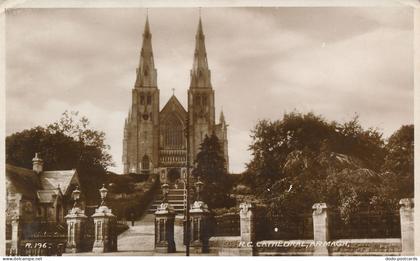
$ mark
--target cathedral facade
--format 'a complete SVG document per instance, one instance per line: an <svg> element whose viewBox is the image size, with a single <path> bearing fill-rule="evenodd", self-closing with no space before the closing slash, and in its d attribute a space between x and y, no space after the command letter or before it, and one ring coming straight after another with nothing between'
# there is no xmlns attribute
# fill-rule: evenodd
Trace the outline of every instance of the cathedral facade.
<svg viewBox="0 0 420 261"><path fill-rule="evenodd" d="M228 170L228 151L227 128L223 112L220 113L219 123L216 125L215 108L215 93L211 83L211 72L208 66L205 44L205 38L200 18L195 40L196 41L192 68L190 72L190 85L188 91L188 108L184 108L174 94L160 110L160 104L159 89L157 85L157 71L155 67L152 47L151 34L148 18L146 19L139 64L136 73L136 79L132 94L132 101L128 116L125 120L122 157L124 169L124 174L131 173L143 174L150 173L158 173L166 177L177 179L185 171L187 156L187 138L185 134L188 127L189 132L190 152L189 159L192 164L195 160L200 146L206 135L216 134L219 139L224 155L226 167Z"/></svg>

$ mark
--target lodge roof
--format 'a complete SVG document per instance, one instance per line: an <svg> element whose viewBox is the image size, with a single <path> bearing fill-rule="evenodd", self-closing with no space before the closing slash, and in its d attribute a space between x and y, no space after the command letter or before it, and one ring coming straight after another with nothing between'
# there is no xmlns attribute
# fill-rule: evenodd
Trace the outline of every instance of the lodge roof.
<svg viewBox="0 0 420 261"><path fill-rule="evenodd" d="M18 167L8 164L6 164L6 171L7 187L9 187L9 181L13 186L17 193L21 193L25 197L31 199L36 198L36 190L41 189L41 185L38 178L36 173L29 169Z"/></svg>
<svg viewBox="0 0 420 261"><path fill-rule="evenodd" d="M56 189L59 187L63 193L64 194L66 194L68 188L71 183L72 180L76 173L75 169L71 170L65 170L47 171L43 171L40 175L40 179L42 186L42 188L47 190Z"/></svg>
<svg viewBox="0 0 420 261"><path fill-rule="evenodd" d="M6 164L6 172L7 186L13 186L17 193L19 193L29 199L33 199L38 198L42 202L51 202L51 198L53 194L57 194L59 190L64 194L67 194L71 183L75 178L77 181L77 173L76 169L70 170L42 171L39 175L30 169L28 169Z"/></svg>
<svg viewBox="0 0 420 261"><path fill-rule="evenodd" d="M38 190L37 193L38 198L40 203L54 203L55 200L58 195L60 195L60 190L58 189L49 189L47 190Z"/></svg>

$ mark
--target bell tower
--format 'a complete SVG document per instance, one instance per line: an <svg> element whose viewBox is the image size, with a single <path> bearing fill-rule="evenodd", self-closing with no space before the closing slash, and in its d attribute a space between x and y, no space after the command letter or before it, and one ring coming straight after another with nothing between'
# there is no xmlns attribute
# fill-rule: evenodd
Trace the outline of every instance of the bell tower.
<svg viewBox="0 0 420 261"><path fill-rule="evenodd" d="M132 102L129 114L125 121L123 145L123 157L124 173L135 173L139 174L152 172L154 167L158 165L158 148L159 126L159 90L157 86L157 71L155 67L154 62L149 21L147 16L144 30L142 48L140 54L140 58L139 65L136 71L136 79L134 88L132 90Z"/></svg>
<svg viewBox="0 0 420 261"><path fill-rule="evenodd" d="M202 22L200 17L197 31L195 39L195 49L194 53L193 66L190 73L190 86L188 92L188 102L189 126L191 135L190 137L191 151L190 158L193 162L199 150L200 146L206 134L211 135L214 130L215 120L214 93L211 82L211 72L208 67L207 56L205 45L205 37L203 31Z"/></svg>

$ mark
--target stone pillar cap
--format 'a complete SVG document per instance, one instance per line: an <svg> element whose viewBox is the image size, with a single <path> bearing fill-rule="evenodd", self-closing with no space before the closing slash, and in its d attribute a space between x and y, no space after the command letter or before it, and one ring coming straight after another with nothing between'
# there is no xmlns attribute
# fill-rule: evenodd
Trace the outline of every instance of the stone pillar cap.
<svg viewBox="0 0 420 261"><path fill-rule="evenodd" d="M100 206L100 207L96 209L94 215L93 213L92 217L102 217L106 216L111 217L116 217L114 216L116 215L112 214L112 210L106 206Z"/></svg>
<svg viewBox="0 0 420 261"><path fill-rule="evenodd" d="M65 219L74 218L86 218L88 217L84 214L84 210L80 209L79 207L75 207L75 208L70 209L68 215L65 216Z"/></svg>
<svg viewBox="0 0 420 261"><path fill-rule="evenodd" d="M402 206L400 207L409 208L413 208L414 206L414 199L412 198L404 198L400 200L399 203Z"/></svg>
<svg viewBox="0 0 420 261"><path fill-rule="evenodd" d="M252 203L245 202L241 203L239 207L241 212L249 212L247 211L254 208L254 204Z"/></svg>
<svg viewBox="0 0 420 261"><path fill-rule="evenodd" d="M312 209L327 209L328 207L326 203L315 203L312 207Z"/></svg>
<svg viewBox="0 0 420 261"><path fill-rule="evenodd" d="M326 203L315 203L312 207L313 211L314 210L313 214L320 214L327 209L328 209L328 207Z"/></svg>
<svg viewBox="0 0 420 261"><path fill-rule="evenodd" d="M33 159L31 160L35 162L36 160L36 162L40 162L44 161L40 158L38 153L35 153L35 155Z"/></svg>
<svg viewBox="0 0 420 261"><path fill-rule="evenodd" d="M190 210L190 213L205 213L209 212L207 204L206 204L202 201L195 201L192 206Z"/></svg>
<svg viewBox="0 0 420 261"><path fill-rule="evenodd" d="M175 211L173 207L168 203L162 203L158 208L156 212L155 213L156 215L171 214L175 213Z"/></svg>

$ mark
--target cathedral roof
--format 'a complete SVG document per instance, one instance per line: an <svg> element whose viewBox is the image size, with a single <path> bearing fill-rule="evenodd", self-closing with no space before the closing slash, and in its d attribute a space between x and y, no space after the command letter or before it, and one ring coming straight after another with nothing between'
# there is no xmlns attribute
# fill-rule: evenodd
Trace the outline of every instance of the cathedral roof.
<svg viewBox="0 0 420 261"><path fill-rule="evenodd" d="M175 95L172 95L161 111L160 114L164 114L163 115L169 112L176 112L182 115L187 115L187 111L185 109L176 97Z"/></svg>

